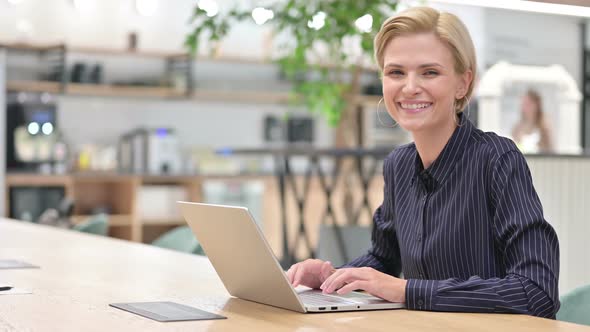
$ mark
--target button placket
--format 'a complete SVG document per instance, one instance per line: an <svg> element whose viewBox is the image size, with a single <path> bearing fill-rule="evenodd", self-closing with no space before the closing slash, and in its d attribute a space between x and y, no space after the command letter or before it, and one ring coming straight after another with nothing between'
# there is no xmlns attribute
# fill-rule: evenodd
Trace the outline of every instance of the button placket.
<svg viewBox="0 0 590 332"><path fill-rule="evenodd" d="M422 211L421 220L422 222L418 224L418 228L416 232L416 240L420 245L420 271L418 275L419 279L425 280L425 273L423 257L424 255L424 244L423 244L425 224L426 224L426 206L429 194L427 193L421 198L422 204Z"/></svg>

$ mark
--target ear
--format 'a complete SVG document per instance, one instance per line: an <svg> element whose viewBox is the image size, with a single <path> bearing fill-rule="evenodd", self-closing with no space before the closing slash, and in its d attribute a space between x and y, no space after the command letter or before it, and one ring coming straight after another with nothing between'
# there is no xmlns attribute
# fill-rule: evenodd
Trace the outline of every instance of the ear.
<svg viewBox="0 0 590 332"><path fill-rule="evenodd" d="M466 94L471 83L473 79L473 73L471 70L467 70L466 72L460 75L459 81L458 88L456 92L455 99L459 99L463 98Z"/></svg>

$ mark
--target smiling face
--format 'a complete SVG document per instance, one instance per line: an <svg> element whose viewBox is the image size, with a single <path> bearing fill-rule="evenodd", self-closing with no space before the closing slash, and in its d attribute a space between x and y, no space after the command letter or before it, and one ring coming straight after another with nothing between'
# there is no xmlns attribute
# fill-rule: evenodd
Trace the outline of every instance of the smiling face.
<svg viewBox="0 0 590 332"><path fill-rule="evenodd" d="M445 44L433 33L420 33L399 36L390 41L383 51L383 97L389 113L399 124L403 128L415 134L431 133L441 130L453 130L455 126L455 99L460 99L466 94L471 78L471 71L459 75L455 70L455 62L451 52Z"/></svg>

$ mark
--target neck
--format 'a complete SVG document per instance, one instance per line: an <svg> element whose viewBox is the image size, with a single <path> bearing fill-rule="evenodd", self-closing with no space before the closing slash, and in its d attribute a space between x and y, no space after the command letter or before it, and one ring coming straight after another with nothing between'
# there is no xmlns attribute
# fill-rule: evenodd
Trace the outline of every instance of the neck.
<svg viewBox="0 0 590 332"><path fill-rule="evenodd" d="M444 126L435 131L431 130L430 131L426 130L421 132L413 132L412 134L415 142L416 148L422 161L424 169L427 169L436 160L451 137L457 125L454 121L450 121Z"/></svg>

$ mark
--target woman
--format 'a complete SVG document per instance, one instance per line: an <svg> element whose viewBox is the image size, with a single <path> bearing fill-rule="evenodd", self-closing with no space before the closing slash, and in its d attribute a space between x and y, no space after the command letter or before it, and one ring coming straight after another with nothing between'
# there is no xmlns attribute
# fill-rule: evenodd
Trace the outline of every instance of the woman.
<svg viewBox="0 0 590 332"><path fill-rule="evenodd" d="M325 294L335 292L342 294L358 289L393 302L405 302L408 309L445 311L522 313L553 318L559 307L557 286L558 282L559 252L557 237L552 227L544 220L541 204L535 191L525 159L511 140L476 129L461 113L472 93L476 66L474 46L464 25L456 16L425 7L415 7L392 17L383 24L375 39L375 56L383 75L383 95L388 112L402 128L411 132L414 142L396 149L385 159L383 172L385 183L383 204L375 211L371 248L366 255L359 257L342 268L334 269L330 263L312 258L294 265L286 272L292 284L322 289ZM402 271L405 279L398 278Z"/></svg>
<svg viewBox="0 0 590 332"><path fill-rule="evenodd" d="M550 128L542 108L542 102L541 97L535 90L528 90L522 99L521 106L521 117L519 123L513 128L512 137L523 153L553 152L553 145Z"/></svg>

